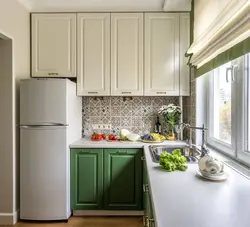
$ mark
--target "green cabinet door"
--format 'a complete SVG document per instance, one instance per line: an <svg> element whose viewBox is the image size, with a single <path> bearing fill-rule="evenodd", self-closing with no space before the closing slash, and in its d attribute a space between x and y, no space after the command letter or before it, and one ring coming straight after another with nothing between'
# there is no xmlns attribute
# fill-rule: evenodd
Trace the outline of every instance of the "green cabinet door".
<svg viewBox="0 0 250 227"><path fill-rule="evenodd" d="M71 209L76 210L92 210L101 209L103 205L103 149L71 149Z"/></svg>
<svg viewBox="0 0 250 227"><path fill-rule="evenodd" d="M152 205L152 200L150 194L149 184L148 179L148 175L147 170L146 163L147 162L143 161L143 204L144 216L143 218L144 226L151 227L155 227L154 216Z"/></svg>
<svg viewBox="0 0 250 227"><path fill-rule="evenodd" d="M104 208L111 210L142 210L142 163L141 159L142 151L141 149L104 149Z"/></svg>
<svg viewBox="0 0 250 227"><path fill-rule="evenodd" d="M149 213L149 202L148 185L148 180L147 169L145 160L143 160L143 189L142 187L143 191L143 208L144 212L143 221L144 226L148 226L147 223L148 223Z"/></svg>

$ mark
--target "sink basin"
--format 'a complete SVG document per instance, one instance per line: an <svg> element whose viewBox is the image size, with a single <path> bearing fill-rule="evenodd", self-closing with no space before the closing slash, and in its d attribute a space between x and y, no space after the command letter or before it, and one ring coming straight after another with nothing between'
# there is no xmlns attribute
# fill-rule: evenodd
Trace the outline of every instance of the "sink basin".
<svg viewBox="0 0 250 227"><path fill-rule="evenodd" d="M171 153L176 149L180 149L181 153L185 156L188 163L197 163L198 161L198 157L200 154L200 152L196 149L198 148L190 148L185 146L181 146L175 147L167 145L151 145L150 147L149 145L149 149L151 156L153 162L158 163L160 162L160 156L162 152L166 152Z"/></svg>

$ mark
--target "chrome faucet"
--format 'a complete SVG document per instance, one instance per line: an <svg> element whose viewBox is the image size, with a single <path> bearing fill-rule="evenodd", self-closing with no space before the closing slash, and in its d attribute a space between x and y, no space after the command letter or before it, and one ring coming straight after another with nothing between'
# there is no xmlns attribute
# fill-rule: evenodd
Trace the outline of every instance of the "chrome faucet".
<svg viewBox="0 0 250 227"><path fill-rule="evenodd" d="M201 153L201 157L202 157L209 153L209 151L207 147L206 148L205 139L205 131L209 129L204 127L206 126L203 123L202 127L192 126L189 124L185 123L181 123L180 125L179 123L179 128L181 129L188 128L190 133L189 138L189 145L190 147L195 146L195 147L197 146L192 144L192 138L191 140L192 136L191 129L202 130L202 138Z"/></svg>

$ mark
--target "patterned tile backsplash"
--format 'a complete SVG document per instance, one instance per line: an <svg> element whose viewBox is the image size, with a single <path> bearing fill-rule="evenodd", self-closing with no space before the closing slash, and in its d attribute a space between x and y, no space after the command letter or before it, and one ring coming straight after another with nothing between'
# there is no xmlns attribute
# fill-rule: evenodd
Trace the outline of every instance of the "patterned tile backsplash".
<svg viewBox="0 0 250 227"><path fill-rule="evenodd" d="M117 129L117 128L121 129L125 128L135 133L142 134L146 133L153 130L155 123L158 109L163 105L166 105L171 103L178 104L180 99L177 97L82 97L82 109L83 117L82 121L83 135L88 136L92 134L93 130L92 125L95 124L111 124L111 128ZM112 131L110 130L100 130L100 132L108 134ZM164 126L162 119L161 120L161 124Z"/></svg>

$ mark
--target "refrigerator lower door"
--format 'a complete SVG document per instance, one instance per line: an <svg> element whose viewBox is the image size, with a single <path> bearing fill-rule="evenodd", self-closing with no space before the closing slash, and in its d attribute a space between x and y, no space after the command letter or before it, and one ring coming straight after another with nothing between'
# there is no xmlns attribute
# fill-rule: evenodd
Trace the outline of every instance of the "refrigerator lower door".
<svg viewBox="0 0 250 227"><path fill-rule="evenodd" d="M20 125L44 125L54 123L58 123L62 125L68 125L67 118L67 80L63 79L30 79L26 80L22 80L20 86Z"/></svg>
<svg viewBox="0 0 250 227"><path fill-rule="evenodd" d="M49 126L31 127L27 126L20 129L20 218L26 220L63 220L68 219L70 215L69 192L69 149L67 145L67 126Z"/></svg>

